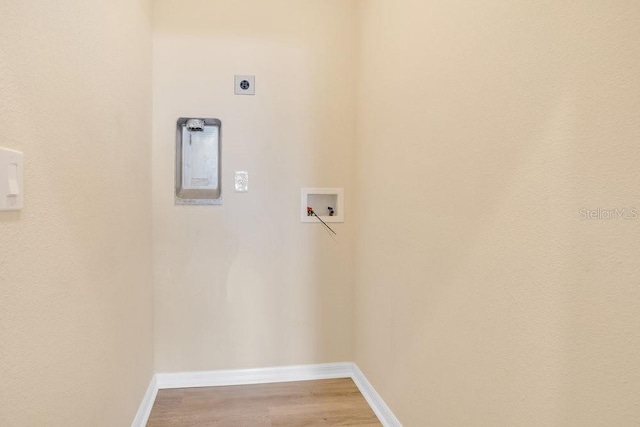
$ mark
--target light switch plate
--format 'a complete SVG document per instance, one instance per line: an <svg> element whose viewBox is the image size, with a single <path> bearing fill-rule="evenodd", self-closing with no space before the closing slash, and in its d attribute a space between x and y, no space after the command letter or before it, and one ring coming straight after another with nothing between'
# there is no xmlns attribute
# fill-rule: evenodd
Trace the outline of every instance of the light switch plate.
<svg viewBox="0 0 640 427"><path fill-rule="evenodd" d="M235 75L234 81L235 85L234 86L234 90L236 95L255 95L255 76L251 75Z"/></svg>
<svg viewBox="0 0 640 427"><path fill-rule="evenodd" d="M24 169L23 153L16 151L0 147L0 211L13 211L23 209L24 199L23 167Z"/></svg>
<svg viewBox="0 0 640 427"><path fill-rule="evenodd" d="M235 174L235 191L238 192L248 192L248 172L242 171L236 171Z"/></svg>

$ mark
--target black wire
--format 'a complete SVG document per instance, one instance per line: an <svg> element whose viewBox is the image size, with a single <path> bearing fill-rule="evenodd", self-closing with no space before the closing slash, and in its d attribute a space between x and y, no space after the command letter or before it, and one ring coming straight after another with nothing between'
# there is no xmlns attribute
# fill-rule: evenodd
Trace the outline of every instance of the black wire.
<svg viewBox="0 0 640 427"><path fill-rule="evenodd" d="M337 233L332 229L311 209L310 211L313 215L314 216L326 227L335 235L337 235Z"/></svg>

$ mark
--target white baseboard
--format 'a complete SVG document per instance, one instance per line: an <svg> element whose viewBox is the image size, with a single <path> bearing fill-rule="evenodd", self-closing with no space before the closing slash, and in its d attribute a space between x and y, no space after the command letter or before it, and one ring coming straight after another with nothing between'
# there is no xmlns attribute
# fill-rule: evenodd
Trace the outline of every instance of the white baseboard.
<svg viewBox="0 0 640 427"><path fill-rule="evenodd" d="M145 427L146 425L152 409L158 390L156 376L154 375L151 380L146 392L134 419L132 423L132 427Z"/></svg>
<svg viewBox="0 0 640 427"><path fill-rule="evenodd" d="M403 427L400 422L376 391L372 385L367 379L357 365L352 364L353 373L352 373L351 377L358 388L378 418L385 427Z"/></svg>
<svg viewBox="0 0 640 427"><path fill-rule="evenodd" d="M343 378L351 378L354 382L384 427L402 427L401 424L360 370L353 362L294 366L248 369L195 372L171 373L158 373L153 377L146 394L134 421L131 427L145 427L157 393L158 389L224 386L272 383Z"/></svg>
<svg viewBox="0 0 640 427"><path fill-rule="evenodd" d="M350 377L353 370L351 363L334 363L328 364L307 365L250 369L176 373L156 373L157 384L159 389L195 387L203 387L256 384L327 379Z"/></svg>

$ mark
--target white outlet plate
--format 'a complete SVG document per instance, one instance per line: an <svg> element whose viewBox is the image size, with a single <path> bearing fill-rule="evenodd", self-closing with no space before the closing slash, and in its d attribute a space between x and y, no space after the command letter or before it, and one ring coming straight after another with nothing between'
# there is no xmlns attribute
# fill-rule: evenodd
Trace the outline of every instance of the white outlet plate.
<svg viewBox="0 0 640 427"><path fill-rule="evenodd" d="M234 82L234 90L236 95L255 95L255 76L251 75L235 75Z"/></svg>
<svg viewBox="0 0 640 427"><path fill-rule="evenodd" d="M244 171L236 171L235 174L235 191L238 192L248 192L248 172Z"/></svg>

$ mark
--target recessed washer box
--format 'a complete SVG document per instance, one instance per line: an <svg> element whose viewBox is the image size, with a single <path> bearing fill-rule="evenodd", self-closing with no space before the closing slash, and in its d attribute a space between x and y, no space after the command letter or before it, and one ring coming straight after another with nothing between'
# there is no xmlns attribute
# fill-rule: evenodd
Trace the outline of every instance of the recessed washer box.
<svg viewBox="0 0 640 427"><path fill-rule="evenodd" d="M311 207L316 214L324 221L330 223L340 223L344 222L344 188L302 188L301 193L301 222L318 222L317 218L308 215L307 207ZM331 213L329 208L333 208L333 216L329 214Z"/></svg>
<svg viewBox="0 0 640 427"><path fill-rule="evenodd" d="M221 123L219 119L205 118L181 118L177 120L176 133L176 165L175 188L175 205L214 205L222 203L221 180Z"/></svg>

